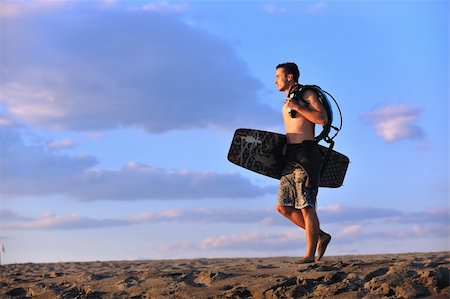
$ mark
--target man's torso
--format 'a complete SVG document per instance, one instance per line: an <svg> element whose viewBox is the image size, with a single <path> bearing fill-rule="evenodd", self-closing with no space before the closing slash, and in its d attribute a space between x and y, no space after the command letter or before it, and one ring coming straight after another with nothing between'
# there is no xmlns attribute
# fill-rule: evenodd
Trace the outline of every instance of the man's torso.
<svg viewBox="0 0 450 299"><path fill-rule="evenodd" d="M289 113L289 109L285 104L282 109L282 113L286 131L287 141L289 143L300 143L306 140L314 140L314 130L315 124L309 121L300 114L295 112L295 117L291 117Z"/></svg>

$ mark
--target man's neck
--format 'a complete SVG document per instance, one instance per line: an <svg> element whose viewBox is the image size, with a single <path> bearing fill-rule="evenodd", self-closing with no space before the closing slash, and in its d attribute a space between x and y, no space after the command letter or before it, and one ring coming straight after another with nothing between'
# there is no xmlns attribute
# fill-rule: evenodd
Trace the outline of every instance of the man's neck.
<svg viewBox="0 0 450 299"><path fill-rule="evenodd" d="M284 90L287 96L288 94L289 96L289 93L293 87L294 86L298 84L297 82L292 82L294 83L290 84L288 88Z"/></svg>

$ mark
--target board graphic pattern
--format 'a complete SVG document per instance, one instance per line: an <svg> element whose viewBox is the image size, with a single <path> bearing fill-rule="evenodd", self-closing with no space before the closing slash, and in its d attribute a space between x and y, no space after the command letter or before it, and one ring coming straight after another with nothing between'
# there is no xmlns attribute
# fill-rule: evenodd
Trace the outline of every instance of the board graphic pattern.
<svg viewBox="0 0 450 299"><path fill-rule="evenodd" d="M286 136L282 134L259 130L247 129L239 129L235 131L228 155L228 160L237 165L258 173L277 179L280 179L284 164L284 159L283 152L286 142ZM335 188L340 187L343 183L349 162L349 158L340 153L333 150L330 158L326 166L322 171L319 184L320 187L326 187ZM318 146L324 157L329 149L321 145Z"/></svg>

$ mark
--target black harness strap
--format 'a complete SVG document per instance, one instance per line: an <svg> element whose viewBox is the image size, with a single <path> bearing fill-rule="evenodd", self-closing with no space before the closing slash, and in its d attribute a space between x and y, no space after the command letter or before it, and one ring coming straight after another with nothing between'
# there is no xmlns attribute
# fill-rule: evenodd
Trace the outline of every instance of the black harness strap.
<svg viewBox="0 0 450 299"><path fill-rule="evenodd" d="M327 121L323 128L322 132L317 136L316 135L315 140L317 143L323 140L329 144L327 152L322 162L321 170L321 174L322 173L331 157L331 155L334 145L334 139L342 128L342 114L339 106L337 102L331 94L323 90L317 85L304 85L296 84L291 87L288 94L288 97L296 101L300 101L305 102L302 96L305 91L311 89L317 92L319 99L324 107L327 113ZM340 124L339 128L333 126L333 112L329 101L326 95L329 95L333 100L335 104L338 109L340 117ZM336 132L331 138L329 135L332 127Z"/></svg>

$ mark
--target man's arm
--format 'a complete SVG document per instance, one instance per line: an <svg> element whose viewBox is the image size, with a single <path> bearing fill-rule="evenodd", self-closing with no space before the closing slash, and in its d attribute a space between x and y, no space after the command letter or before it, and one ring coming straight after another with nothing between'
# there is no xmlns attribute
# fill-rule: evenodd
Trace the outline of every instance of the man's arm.
<svg viewBox="0 0 450 299"><path fill-rule="evenodd" d="M308 104L302 102L292 101L290 98L286 99L286 102L289 108L296 111L309 121L321 125L325 125L327 122L327 113L325 109L321 103L316 92L312 90L306 90L303 95L303 100L305 100Z"/></svg>

